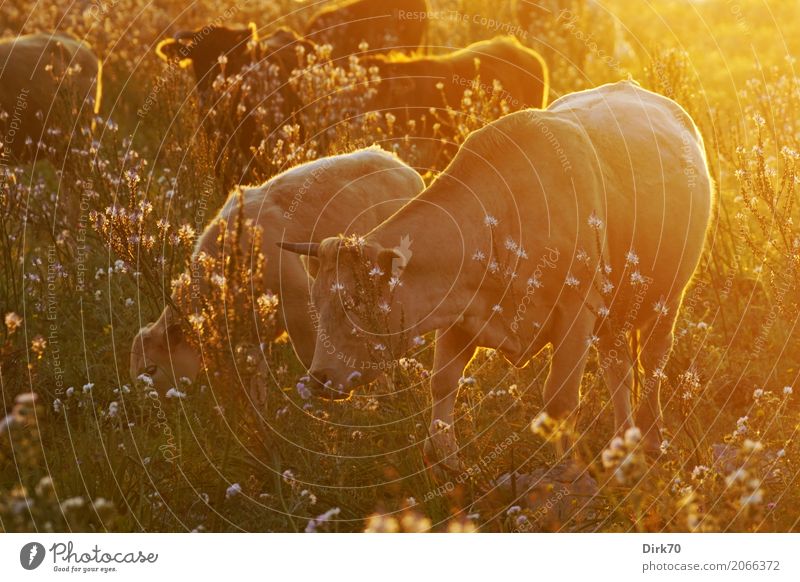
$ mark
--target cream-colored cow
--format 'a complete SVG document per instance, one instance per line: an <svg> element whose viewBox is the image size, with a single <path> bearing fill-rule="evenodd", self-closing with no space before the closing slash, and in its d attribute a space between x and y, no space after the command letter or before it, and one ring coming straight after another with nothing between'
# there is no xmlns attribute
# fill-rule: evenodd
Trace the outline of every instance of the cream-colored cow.
<svg viewBox="0 0 800 582"><path fill-rule="evenodd" d="M660 445L659 386L673 339L673 326L687 286L699 262L712 207L712 191L702 139L693 121L678 104L627 81L561 97L545 111L529 110L511 114L470 135L444 173L422 193L357 243L332 237L310 247L287 245L288 249L319 257L319 270L311 294L328 342L337 347L334 354L317 346L310 372L317 390L323 386L344 391L376 377L377 361L402 355L415 337L437 329L432 381L433 407L428 448L451 466L458 448L451 426L458 382L478 346L495 348L514 364L522 367L546 345L553 346L550 370L544 386L545 411L553 418L574 420L583 370L592 345L598 349L601 369L612 395L617 431L638 425L650 450ZM389 314L383 327L362 316L380 309L352 296L355 284L365 279L364 268L386 273L379 283L377 303ZM631 407L634 362L646 371L640 408L633 415ZM397 246L402 239L411 241L409 254ZM344 304L357 307L346 314Z"/></svg>
<svg viewBox="0 0 800 582"><path fill-rule="evenodd" d="M365 232L389 216L424 188L424 184L418 173L391 154L377 148L370 148L347 154L329 157L295 167L271 179L261 186L244 189L244 214L263 228L261 249L267 260L265 285L279 296L280 321L277 334L288 332L298 358L306 367L311 363L316 337L309 307L310 279L299 258L281 255L276 243L283 240L316 241L342 233ZM201 367L200 355L182 339L179 324L172 309L167 307L158 320L142 328L134 339L131 350L130 373L134 379L143 374L149 375L158 389L173 386L182 376L193 380ZM198 240L194 255L204 251L214 254L218 231L215 219ZM238 209L238 197L235 192L228 199L216 218L230 219Z"/></svg>

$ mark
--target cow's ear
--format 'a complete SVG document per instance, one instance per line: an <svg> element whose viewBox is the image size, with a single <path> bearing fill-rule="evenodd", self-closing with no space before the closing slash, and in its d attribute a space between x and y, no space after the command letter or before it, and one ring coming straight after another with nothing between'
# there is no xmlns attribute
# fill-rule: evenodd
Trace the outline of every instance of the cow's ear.
<svg viewBox="0 0 800 582"><path fill-rule="evenodd" d="M168 341L169 345L175 346L183 342L183 331L181 326L179 322L173 322L167 327L165 336Z"/></svg>
<svg viewBox="0 0 800 582"><path fill-rule="evenodd" d="M386 277L399 277L407 265L407 258L400 252L396 249L385 249L385 248L378 251L377 264Z"/></svg>
<svg viewBox="0 0 800 582"><path fill-rule="evenodd" d="M160 41L156 47L155 51L158 57L167 62L169 62L177 60L181 68L186 68L192 63L192 59L190 55L190 47L181 40L172 38Z"/></svg>

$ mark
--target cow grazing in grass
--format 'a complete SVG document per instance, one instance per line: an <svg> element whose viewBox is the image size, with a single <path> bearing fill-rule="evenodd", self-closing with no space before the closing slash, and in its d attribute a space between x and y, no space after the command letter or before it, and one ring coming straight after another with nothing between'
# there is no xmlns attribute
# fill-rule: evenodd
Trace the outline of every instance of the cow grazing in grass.
<svg viewBox="0 0 800 582"><path fill-rule="evenodd" d="M30 161L37 150L37 144L45 140L48 129L60 124L59 129L64 132L72 130L72 124L65 128L64 117L73 120L80 114L94 114L99 112L102 93L102 70L101 63L87 44L67 35L59 34L35 34L0 40L0 156L22 162Z"/></svg>
<svg viewBox="0 0 800 582"><path fill-rule="evenodd" d="M333 355L318 342L310 372L314 391L346 398L353 386L374 380L382 363L405 354L415 337L437 330L432 384L433 406L428 451L452 466L458 449L451 427L458 383L478 347L495 348L516 366L523 366L547 345L553 346L550 370L544 386L544 408L550 417L574 423L584 365L593 346L598 350L600 367L612 397L617 431L638 425L649 450L660 446L659 386L673 341L673 329L681 301L701 257L712 205L712 190L702 138L688 114L674 102L626 81L560 97L545 111L528 110L508 115L471 134L445 171L425 191L361 239L326 238L318 245L284 247L319 258L319 269L311 294L328 342L336 347ZM631 395L635 368L641 364L645 372L639 409L631 412ZM384 273L379 280L364 273ZM410 241L405 252L399 241Z"/></svg>
<svg viewBox="0 0 800 582"><path fill-rule="evenodd" d="M421 137L432 137L434 123L438 120L448 123L447 115L441 115L445 104L458 111L465 91L479 89L491 94L496 80L502 86L498 96L504 100L509 111L515 111L526 108L544 108L547 104L549 89L549 75L546 63L536 52L520 44L513 36L499 36L492 39L474 43L462 49L436 56L376 55L363 59L365 65L378 67L381 79L377 94L370 104L371 110L389 112L395 116L402 133L408 126L409 121L415 121L416 130L410 134ZM431 118L431 108L440 112L437 118ZM438 140L428 142L439 146Z"/></svg>
<svg viewBox="0 0 800 582"><path fill-rule="evenodd" d="M361 42L366 42L371 51L390 51L414 52L421 46L427 25L428 4L426 0L346 0L332 3L319 11L312 17L304 29L304 36L317 44L331 44L334 58L359 53Z"/></svg>
<svg viewBox="0 0 800 582"><path fill-rule="evenodd" d="M263 229L261 244L263 254L267 259L265 285L279 296L280 320L277 333L288 332L297 356L304 365L310 366L316 339L309 308L310 279L299 258L281 257L275 243L284 238L311 242L342 233L365 232L386 218L423 189L424 185L419 175L392 155L375 147L351 153L325 158L298 166L274 177L262 185L244 190L244 214ZM181 326L172 308L167 307L157 321L142 328L134 339L131 350L130 371L132 379L147 373L159 389L175 385L180 377L195 378L201 366L200 355L182 339ZM194 257L203 252L215 255L218 231L216 218L197 241ZM232 194L217 216L226 219L231 227L233 214L238 211L238 194Z"/></svg>
<svg viewBox="0 0 800 582"><path fill-rule="evenodd" d="M362 58L363 66L377 68L381 80L376 94L355 117L376 111L392 113L396 117L400 135L419 137L420 165L432 168L443 145L432 129L437 121L450 122L442 112L446 104L458 111L465 89L475 89L476 79L485 91L491 92L496 80L502 88L498 94L510 111L531 107L546 107L549 90L549 79L547 65L536 52L523 46L514 37L502 36L474 43L465 48L435 56L410 56L399 53L373 54ZM280 111L275 118L289 121L303 105L288 83L290 71L297 66L296 47L302 45L308 51L314 46L287 29L279 30L264 41L254 43L255 35L248 44L243 28L236 51L227 53L226 74L233 74L248 59L274 61L280 65ZM179 60L186 67L192 62L199 86L210 87L209 79L219 74L218 52L199 48L213 37L209 34L199 40L199 31L187 42L172 39L162 42L157 50L162 58ZM239 143L248 158L254 144L252 137L256 132L248 117L238 129ZM439 111L438 117L432 117L431 108ZM409 127L408 121L416 123L413 129Z"/></svg>

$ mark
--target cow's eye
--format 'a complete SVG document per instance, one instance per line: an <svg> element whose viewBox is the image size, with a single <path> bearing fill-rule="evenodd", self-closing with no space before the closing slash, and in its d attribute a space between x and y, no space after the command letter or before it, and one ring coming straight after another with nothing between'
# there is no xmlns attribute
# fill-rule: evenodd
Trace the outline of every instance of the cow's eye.
<svg viewBox="0 0 800 582"><path fill-rule="evenodd" d="M149 365L145 370L145 374L152 377L156 374L157 370L157 366L155 365Z"/></svg>

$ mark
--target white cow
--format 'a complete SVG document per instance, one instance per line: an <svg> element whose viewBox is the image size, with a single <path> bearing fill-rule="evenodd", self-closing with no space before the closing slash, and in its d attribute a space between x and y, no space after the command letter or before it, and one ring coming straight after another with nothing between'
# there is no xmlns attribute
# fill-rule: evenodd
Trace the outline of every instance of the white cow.
<svg viewBox="0 0 800 582"><path fill-rule="evenodd" d="M263 229L261 250L266 259L265 285L279 296L280 318L277 333L288 332L297 356L306 367L310 364L314 350L316 335L309 307L310 281L304 265L296 258L282 260L276 243L282 240L316 241L342 233L365 232L389 216L424 188L424 184L419 174L396 157L378 148L369 148L346 154L329 157L295 167L270 179L262 185L244 189L244 214ZM201 366L200 355L181 337L179 320L168 306L157 321L142 328L133 340L130 363L130 374L134 379L143 374L149 375L158 389L173 386L180 377L195 378ZM213 256L216 252L217 220L224 217L233 227L232 217L238 210L238 197L236 191L228 199L218 215L206 229L196 244L194 256L204 251Z"/></svg>
<svg viewBox="0 0 800 582"><path fill-rule="evenodd" d="M414 337L437 329L432 381L433 405L428 452L439 454L452 467L458 447L451 426L458 382L477 347L495 348L514 364L522 367L546 345L553 346L550 370L544 388L545 410L551 417L574 422L582 376L591 345L598 349L601 368L612 396L617 431L638 425L650 450L660 445L659 385L673 340L673 326L686 288L699 262L710 217L713 195L702 139L693 121L677 103L627 82L620 82L562 97L544 111L528 110L511 114L470 135L448 168L426 190L360 240L330 238L310 247L287 245L290 249L318 257L320 264L312 295L327 342L337 347L334 354L317 346L310 372L316 385L347 391L353 386L376 378L375 361L403 355ZM631 406L634 364L646 371L640 406L634 417ZM384 273L373 295L353 292L365 286L365 269ZM412 241L406 252L397 243L403 239ZM385 321L369 314L389 311Z"/></svg>

